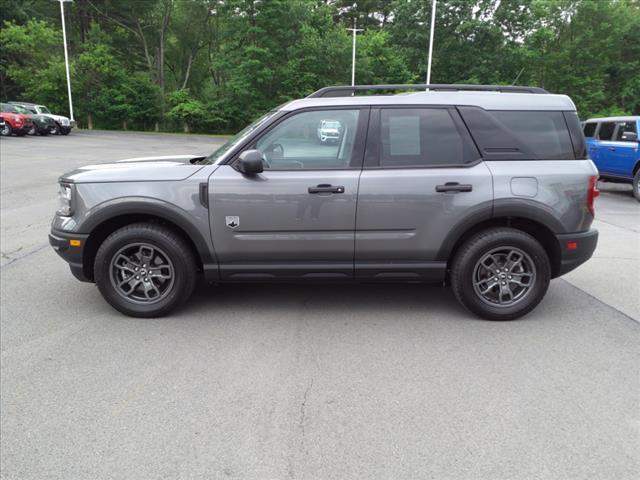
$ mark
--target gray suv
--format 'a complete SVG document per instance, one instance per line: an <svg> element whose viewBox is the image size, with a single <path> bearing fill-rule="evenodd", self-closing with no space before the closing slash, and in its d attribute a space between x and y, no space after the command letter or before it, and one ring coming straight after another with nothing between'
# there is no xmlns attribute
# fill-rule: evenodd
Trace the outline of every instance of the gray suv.
<svg viewBox="0 0 640 480"><path fill-rule="evenodd" d="M80 168L60 177L60 207L53 220L49 241L79 280L95 282L105 299L118 310L131 316L152 317L166 314L189 298L200 273L210 283L278 281L438 282L450 284L458 300L471 312L490 320L512 320L532 310L542 300L551 279L567 273L591 257L599 235L592 227L598 170L586 155L583 135L573 102L566 96L531 87L447 85L384 85L323 88L306 98L286 103L255 121L207 157L181 156L134 159ZM341 133L337 142L318 142L317 131L327 121L334 122Z"/></svg>

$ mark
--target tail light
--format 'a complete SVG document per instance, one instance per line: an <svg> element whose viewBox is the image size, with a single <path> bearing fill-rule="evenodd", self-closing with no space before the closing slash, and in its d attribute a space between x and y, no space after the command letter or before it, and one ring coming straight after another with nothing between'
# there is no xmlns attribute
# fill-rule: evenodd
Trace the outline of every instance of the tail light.
<svg viewBox="0 0 640 480"><path fill-rule="evenodd" d="M600 193L597 187L598 176L590 176L589 179L588 185L587 198L586 202L588 211L595 217L594 203L595 199L599 196Z"/></svg>

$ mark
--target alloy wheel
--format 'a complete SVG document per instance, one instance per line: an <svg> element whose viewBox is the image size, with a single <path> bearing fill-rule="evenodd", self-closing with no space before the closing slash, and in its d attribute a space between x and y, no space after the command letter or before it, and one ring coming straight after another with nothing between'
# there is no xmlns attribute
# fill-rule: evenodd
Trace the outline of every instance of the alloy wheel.
<svg viewBox="0 0 640 480"><path fill-rule="evenodd" d="M493 306L502 307L509 307L522 301L532 289L536 279L536 272L535 265L530 256L521 249L514 247L500 247L491 250L480 258L476 263L473 273L473 286L475 292L483 302Z"/></svg>
<svg viewBox="0 0 640 480"><path fill-rule="evenodd" d="M118 250L112 258L109 269L111 284L118 294L130 301L145 304L154 303L163 299L171 292L175 278L174 266L167 254L159 248L148 243L131 243Z"/></svg>

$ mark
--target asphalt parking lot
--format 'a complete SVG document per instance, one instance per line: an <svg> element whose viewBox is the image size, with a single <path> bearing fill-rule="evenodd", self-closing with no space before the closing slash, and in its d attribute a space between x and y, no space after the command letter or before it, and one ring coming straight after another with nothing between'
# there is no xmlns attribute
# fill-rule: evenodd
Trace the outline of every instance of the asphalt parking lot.
<svg viewBox="0 0 640 480"><path fill-rule="evenodd" d="M600 243L592 261L554 282L539 308L519 321L499 323L478 320L463 310L446 288L419 285L333 286L280 285L199 287L190 303L169 318L149 320L126 318L105 304L94 285L77 282L47 243L49 223L56 206L57 176L82 164L139 156L208 152L221 143L220 137L75 131L67 137L1 138L0 143L1 215L1 405L0 458L2 479L210 478L267 479L415 479L631 479L640 476L640 209L627 186L603 184L596 206Z"/></svg>

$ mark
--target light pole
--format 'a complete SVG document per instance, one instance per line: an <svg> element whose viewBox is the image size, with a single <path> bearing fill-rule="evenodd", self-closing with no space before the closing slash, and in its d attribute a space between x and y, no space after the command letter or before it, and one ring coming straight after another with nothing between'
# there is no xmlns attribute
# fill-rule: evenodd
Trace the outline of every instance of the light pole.
<svg viewBox="0 0 640 480"><path fill-rule="evenodd" d="M354 19L354 24L353 28L346 28L353 33L352 52L352 66L351 85L354 86L355 84L355 69L356 47L356 36L357 32L363 31L363 29L356 29L356 19Z"/></svg>
<svg viewBox="0 0 640 480"><path fill-rule="evenodd" d="M71 2L74 0L57 0L60 4L61 19L62 25L63 36L64 50L65 64L67 84L69 106L70 114L70 118L71 122L75 122L74 118L72 100L71 87L69 66L67 46L64 7L64 2Z"/></svg>
<svg viewBox="0 0 640 480"><path fill-rule="evenodd" d="M432 58L434 35L435 23L436 8L437 0L432 0L431 26L430 29L430 37L428 55L427 75L426 80L426 84L430 85L431 73ZM426 90L429 91L428 87Z"/></svg>

